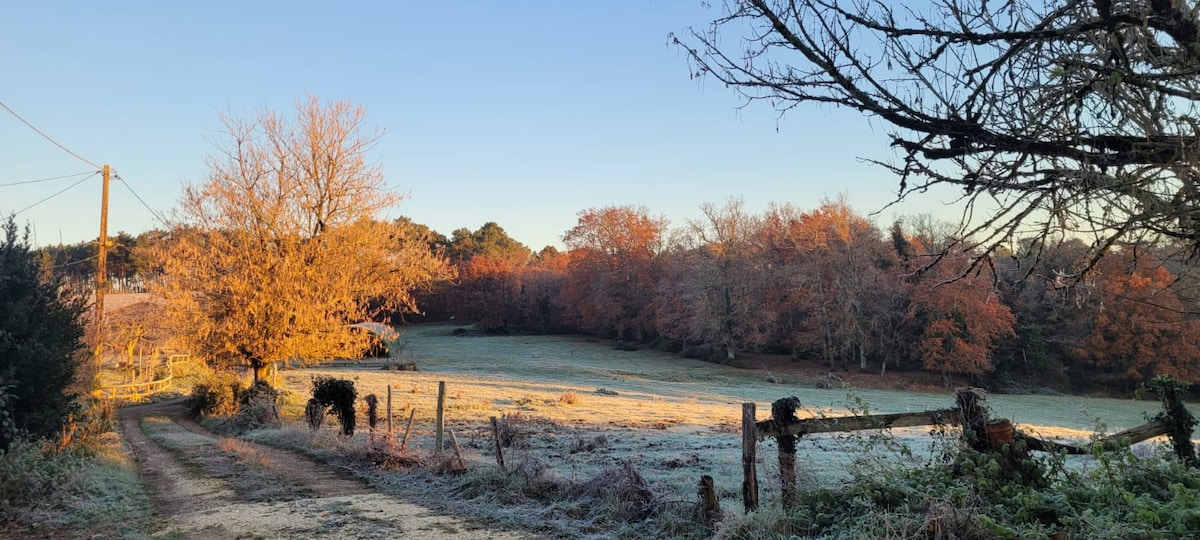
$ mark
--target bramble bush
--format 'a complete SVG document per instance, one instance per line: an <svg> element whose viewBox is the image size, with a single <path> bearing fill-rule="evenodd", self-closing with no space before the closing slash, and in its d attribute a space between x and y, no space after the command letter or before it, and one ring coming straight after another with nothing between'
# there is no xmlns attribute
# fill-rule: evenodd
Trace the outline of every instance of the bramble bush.
<svg viewBox="0 0 1200 540"><path fill-rule="evenodd" d="M330 377L315 377L313 381L313 390L312 397L306 406L305 415L310 427L315 431L321 426L324 416L331 412L336 414L340 422L342 436L353 436L356 420L355 402L356 398L356 390L352 381Z"/></svg>

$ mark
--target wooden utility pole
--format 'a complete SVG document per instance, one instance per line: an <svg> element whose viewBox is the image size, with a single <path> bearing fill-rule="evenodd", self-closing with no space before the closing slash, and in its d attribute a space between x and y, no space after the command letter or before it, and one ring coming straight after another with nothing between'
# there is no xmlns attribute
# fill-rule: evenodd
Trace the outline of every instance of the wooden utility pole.
<svg viewBox="0 0 1200 540"><path fill-rule="evenodd" d="M102 172L102 193L99 236L96 271L95 334L95 354L98 362L101 351L103 340L104 300L107 284L107 225L109 190L111 170L110 165L104 164Z"/></svg>

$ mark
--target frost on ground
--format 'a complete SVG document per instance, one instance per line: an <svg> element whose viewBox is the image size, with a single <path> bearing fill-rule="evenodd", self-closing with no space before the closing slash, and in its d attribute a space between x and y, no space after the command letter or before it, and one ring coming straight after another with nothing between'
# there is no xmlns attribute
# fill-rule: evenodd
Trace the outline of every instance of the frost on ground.
<svg viewBox="0 0 1200 540"><path fill-rule="evenodd" d="M692 360L654 351L619 351L598 340L577 336L456 337L448 325L405 328L404 363L414 362L420 371L387 371L384 360L352 362L282 372L280 383L291 395L284 417L299 419L314 377L329 376L354 380L360 399L372 393L379 398L381 415L390 387L394 438L401 438L411 414L414 421L408 449L424 456L432 452L439 381L446 383L445 422L464 447L472 471L495 469L491 416L507 428L505 447L507 463L522 463L557 478L560 486L584 483L625 462L633 463L661 500L685 510L696 501L696 484L702 474L714 477L725 513L740 513L741 455L740 415L742 402L758 403L758 420L767 419L772 400L795 395L803 405L799 417L906 412L953 407L953 389L918 392L892 390L897 380L856 373L843 376L863 388L818 389L814 384L828 375L828 368L782 363L736 367ZM407 497L436 501L439 509L470 515L479 520L582 538L611 536L612 530L590 528L593 517L565 501L552 504L497 494L478 496L473 486L455 487L455 481L400 472L383 475L378 484ZM806 436L800 442L798 465L802 485L829 484L846 477L861 459L873 459L922 465L958 434L952 429L912 428L892 431ZM1014 419L1021 428L1043 437L1077 441L1085 439L1101 424L1110 432L1138 425L1160 408L1156 402L1059 396L992 395L989 401L995 416ZM325 453L361 446L368 436L362 432L349 441L333 442L335 428L327 424L317 436L298 437L283 430L254 432L253 438L287 446L322 440ZM776 495L779 477L774 440L761 441L757 458L764 503ZM457 500L447 494L470 493L474 499Z"/></svg>
<svg viewBox="0 0 1200 540"><path fill-rule="evenodd" d="M461 520L367 489L361 482L344 478L298 454L242 441L222 438L181 417L179 402L127 408L120 412L122 431L133 450L142 475L152 491L159 522L154 537L179 538L390 538L399 537L445 539L522 538L516 533L480 529Z"/></svg>

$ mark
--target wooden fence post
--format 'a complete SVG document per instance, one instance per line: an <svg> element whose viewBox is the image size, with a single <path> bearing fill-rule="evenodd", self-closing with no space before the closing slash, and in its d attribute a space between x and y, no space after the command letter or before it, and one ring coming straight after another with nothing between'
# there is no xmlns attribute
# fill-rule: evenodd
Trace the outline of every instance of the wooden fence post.
<svg viewBox="0 0 1200 540"><path fill-rule="evenodd" d="M969 387L962 387L955 390L956 403L959 409L963 426L963 438L977 451L986 451L990 448L986 433L989 416L987 408L983 403L985 399L980 389Z"/></svg>
<svg viewBox="0 0 1200 540"><path fill-rule="evenodd" d="M797 421L796 410L799 406L799 400L795 397L780 398L772 404L772 420L780 430L777 436L779 456L778 456L781 478L781 492L782 504L784 508L790 508L794 505L796 498L796 473L795 469L797 436L788 433L786 428Z"/></svg>
<svg viewBox="0 0 1200 540"><path fill-rule="evenodd" d="M502 449L502 445L500 437L497 417L493 416L490 419L495 449L495 454L498 465L502 470L506 470Z"/></svg>
<svg viewBox="0 0 1200 540"><path fill-rule="evenodd" d="M756 407L755 403L742 403L742 453L743 479L742 488L745 510L748 513L757 509L759 504L759 493L756 466L756 450L757 438Z"/></svg>
<svg viewBox="0 0 1200 540"><path fill-rule="evenodd" d="M392 407L393 403L393 398L392 387L389 383L387 387L387 402L386 406L387 422L387 431L390 438L393 432L393 411Z"/></svg>
<svg viewBox="0 0 1200 540"><path fill-rule="evenodd" d="M444 412L445 390L445 382L438 382L438 389L437 404L435 426L435 453L441 453L444 448L443 440L444 436Z"/></svg>
<svg viewBox="0 0 1200 540"><path fill-rule="evenodd" d="M702 520L708 530L713 531L721 518L721 512L713 478L709 475L702 475L699 485L699 495L701 502L701 514Z"/></svg>

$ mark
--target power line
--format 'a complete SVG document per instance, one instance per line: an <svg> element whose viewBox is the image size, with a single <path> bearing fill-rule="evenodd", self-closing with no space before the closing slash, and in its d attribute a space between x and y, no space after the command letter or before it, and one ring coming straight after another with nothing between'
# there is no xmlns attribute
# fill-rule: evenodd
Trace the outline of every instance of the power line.
<svg viewBox="0 0 1200 540"><path fill-rule="evenodd" d="M87 262L98 258L98 255L94 255L86 258L68 262L62 264L56 265L51 266L50 269L56 269L63 268Z"/></svg>
<svg viewBox="0 0 1200 540"><path fill-rule="evenodd" d="M114 175L154 217L157 220L165 226L167 223L166 219L163 217L146 203L140 196L126 181L120 174Z"/></svg>
<svg viewBox="0 0 1200 540"><path fill-rule="evenodd" d="M21 213L39 205L79 185L100 173L94 172L88 176L53 194L13 213L13 216L21 214Z"/></svg>
<svg viewBox="0 0 1200 540"><path fill-rule="evenodd" d="M72 156L98 169L102 167L101 166L77 154L58 142L26 120L0 100L0 106L6 110L12 115L31 129L59 148Z"/></svg>
<svg viewBox="0 0 1200 540"><path fill-rule="evenodd" d="M68 178L89 174L95 174L95 171L87 171L84 172L67 175L25 181L0 184L0 187L6 187L30 184Z"/></svg>

